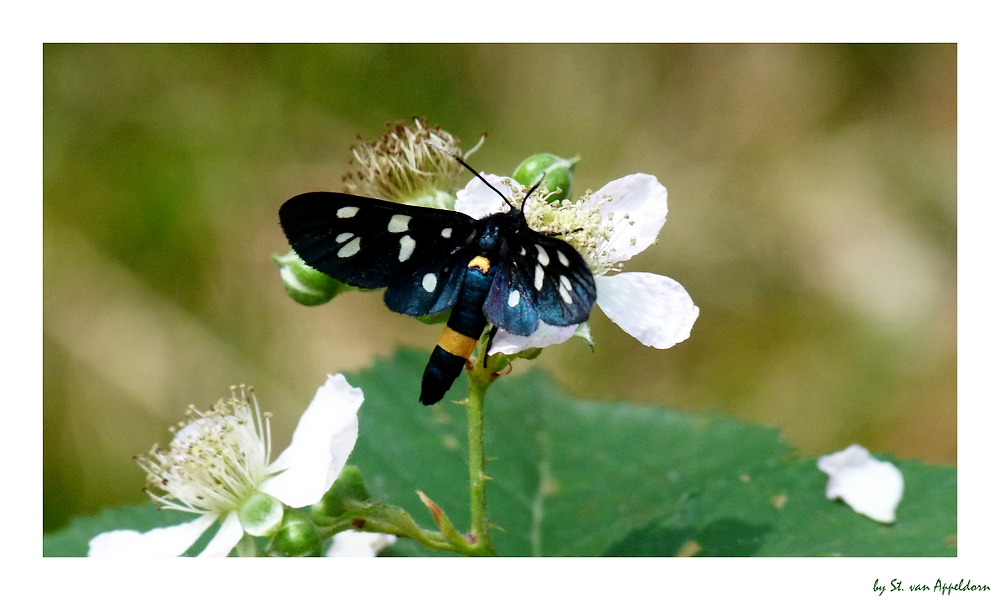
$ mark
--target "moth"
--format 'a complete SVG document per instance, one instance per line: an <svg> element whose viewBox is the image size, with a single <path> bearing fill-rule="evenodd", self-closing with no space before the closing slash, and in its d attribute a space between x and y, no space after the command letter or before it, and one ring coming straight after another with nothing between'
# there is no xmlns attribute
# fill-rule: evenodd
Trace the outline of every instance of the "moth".
<svg viewBox="0 0 1000 600"><path fill-rule="evenodd" d="M596 299L596 284L585 260L570 244L551 235L534 231L528 226L523 209L540 182L528 192L519 208L456 155L458 160L504 199L510 210L475 219L459 212L400 204L343 193L310 191L287 200L279 210L280 224L291 246L306 264L337 280L362 289L385 288L384 301L389 310L411 316L433 315L453 310L424 370L419 401L426 406L440 401L461 372L487 325L491 324L484 356L498 327L524 337L535 332L540 321L557 327L585 323Z"/></svg>

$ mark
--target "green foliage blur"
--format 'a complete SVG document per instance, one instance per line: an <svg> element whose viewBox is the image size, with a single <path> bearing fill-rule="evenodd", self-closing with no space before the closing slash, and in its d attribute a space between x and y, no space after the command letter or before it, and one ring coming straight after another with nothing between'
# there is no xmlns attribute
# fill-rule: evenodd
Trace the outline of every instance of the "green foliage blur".
<svg viewBox="0 0 1000 600"><path fill-rule="evenodd" d="M191 403L204 408L238 382L253 383L272 420L276 449L284 448L301 412L327 374L362 369L402 344L429 352L441 329L387 311L379 293L348 293L321 307L301 307L286 297L270 254L289 249L277 222L277 209L288 197L310 190L339 190L357 134L372 140L384 131L386 121L424 116L473 146L483 131L490 134L472 164L487 173L510 174L523 158L538 152L583 157L575 170L574 195L634 172L652 173L668 188L670 213L658 244L628 263L627 270L664 273L682 283L702 310L690 339L669 350L646 349L595 310L591 321L596 350L575 339L513 369L544 368L574 396L659 404L690 411L719 410L738 419L774 425L801 455L816 455L859 442L871 450L948 465L956 461L956 47L948 45L46 45L44 51L44 530L50 531L104 506L142 502L143 473L128 458L170 438L166 430Z"/></svg>

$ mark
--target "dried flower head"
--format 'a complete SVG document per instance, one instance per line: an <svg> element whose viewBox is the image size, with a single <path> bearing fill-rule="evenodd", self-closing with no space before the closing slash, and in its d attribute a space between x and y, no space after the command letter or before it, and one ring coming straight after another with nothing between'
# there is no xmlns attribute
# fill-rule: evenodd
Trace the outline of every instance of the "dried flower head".
<svg viewBox="0 0 1000 600"><path fill-rule="evenodd" d="M352 194L399 202L405 202L440 207L448 201L441 196L453 199L458 187L458 179L463 167L453 158L429 145L427 141L457 155L462 155L460 140L438 126L429 129L425 118L414 118L412 125L401 121L387 123L388 131L373 142L364 141L359 134L359 143L352 147L353 158L351 162L358 169L344 176L345 191ZM463 156L471 155L481 145L481 142Z"/></svg>

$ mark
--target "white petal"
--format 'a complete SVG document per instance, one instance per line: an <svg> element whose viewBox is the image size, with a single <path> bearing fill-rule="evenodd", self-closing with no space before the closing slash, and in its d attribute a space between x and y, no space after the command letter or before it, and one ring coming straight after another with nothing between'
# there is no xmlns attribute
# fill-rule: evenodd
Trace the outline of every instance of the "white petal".
<svg viewBox="0 0 1000 600"><path fill-rule="evenodd" d="M830 476L826 491L826 497L831 500L840 498L856 512L879 522L890 523L895 522L895 510L902 498L904 488L903 475L893 464L876 459L862 446L854 444L843 451L820 457L817 463L819 469Z"/></svg>
<svg viewBox="0 0 1000 600"><path fill-rule="evenodd" d="M201 557L227 557L232 550L243 536L243 530L236 511L231 511L223 522L219 530L203 551L198 555Z"/></svg>
<svg viewBox="0 0 1000 600"><path fill-rule="evenodd" d="M625 331L646 345L661 349L668 348L688 338L700 311L686 291L679 283L665 276L650 273L628 272L609 276L595 276L597 291L597 303L605 314Z"/></svg>
<svg viewBox="0 0 1000 600"><path fill-rule="evenodd" d="M502 197L483 183L479 178L475 177L468 183L464 189L458 191L456 195L455 210L477 219L499 212L506 212L508 208ZM500 183L506 177L489 174L483 174L493 187L504 194L506 198L510 198L512 194L511 186Z"/></svg>
<svg viewBox="0 0 1000 600"><path fill-rule="evenodd" d="M168 557L179 556L192 546L204 532L217 520L217 516L209 514L201 516L193 521L168 527L154 529L142 533L130 530L118 530L99 534L90 540L88 556L95 557L119 557L123 558Z"/></svg>
<svg viewBox="0 0 1000 600"><path fill-rule="evenodd" d="M325 554L329 557L374 557L384 548L396 542L397 537L390 534L347 530L334 535L332 544Z"/></svg>
<svg viewBox="0 0 1000 600"><path fill-rule="evenodd" d="M667 190L654 176L646 174L634 174L610 182L592 195L589 204L595 205L605 196L611 196L613 200L602 205L600 210L605 219L608 212L613 214L614 231L611 248L606 258L608 262L618 262L626 260L650 246L656 239L666 220L667 210ZM636 241L635 245L630 244L633 237Z"/></svg>
<svg viewBox="0 0 1000 600"><path fill-rule="evenodd" d="M490 355L497 353L513 354L529 348L542 348L563 342L571 338L577 329L577 325L563 326L555 326L539 321L537 330L529 336L520 336L501 329L495 337L490 351Z"/></svg>
<svg viewBox="0 0 1000 600"><path fill-rule="evenodd" d="M358 434L357 412L363 401L362 391L349 385L344 377L339 374L335 376L328 375L328 380L317 392L313 400L302 416L293 436L291 444L267 470L272 473L284 470L261 485L258 490L271 495L294 508L310 505L318 501L330 487L343 468L356 442Z"/></svg>

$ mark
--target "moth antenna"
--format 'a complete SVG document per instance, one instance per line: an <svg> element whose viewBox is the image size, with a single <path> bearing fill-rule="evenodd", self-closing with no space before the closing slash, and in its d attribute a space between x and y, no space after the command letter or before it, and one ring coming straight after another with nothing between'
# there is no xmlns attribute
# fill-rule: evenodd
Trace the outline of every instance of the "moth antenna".
<svg viewBox="0 0 1000 600"><path fill-rule="evenodd" d="M543 171L540 175L537 182L532 186L525 196L524 201L522 205L522 213L524 209L524 206L530 198L533 193L537 190L544 181L544 178L548 171Z"/></svg>
<svg viewBox="0 0 1000 600"><path fill-rule="evenodd" d="M458 155L448 150L429 141L424 141L424 143L450 156L459 162L463 166L471 172L491 189L497 193L511 209L516 209L506 197L503 193L498 190L493 186L479 173L469 165Z"/></svg>

